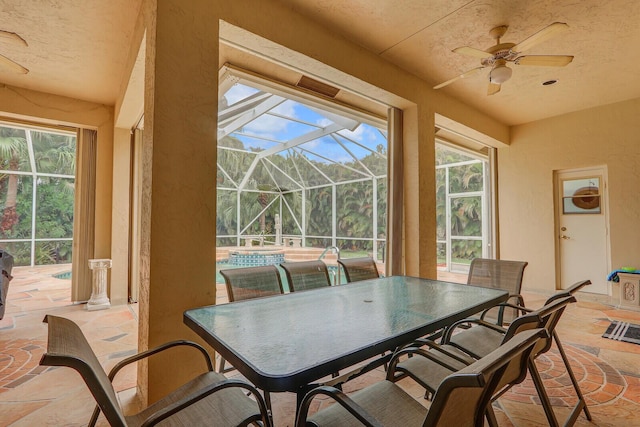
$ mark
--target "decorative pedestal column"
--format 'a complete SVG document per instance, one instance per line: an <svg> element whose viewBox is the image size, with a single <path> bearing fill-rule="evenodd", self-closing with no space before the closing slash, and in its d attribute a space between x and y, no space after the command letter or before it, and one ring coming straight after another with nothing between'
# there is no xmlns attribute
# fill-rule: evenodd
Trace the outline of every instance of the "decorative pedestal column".
<svg viewBox="0 0 640 427"><path fill-rule="evenodd" d="M112 260L108 259L93 259L89 261L89 268L93 271L92 292L91 296L86 306L87 310L92 311L110 308L110 302L107 293L107 269L112 267Z"/></svg>

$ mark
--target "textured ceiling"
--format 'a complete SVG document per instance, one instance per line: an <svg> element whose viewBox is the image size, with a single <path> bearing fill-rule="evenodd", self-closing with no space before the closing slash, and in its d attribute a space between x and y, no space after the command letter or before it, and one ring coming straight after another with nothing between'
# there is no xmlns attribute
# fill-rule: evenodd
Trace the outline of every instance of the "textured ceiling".
<svg viewBox="0 0 640 427"><path fill-rule="evenodd" d="M14 0L1 0L0 5L0 30L17 33L27 42L28 47L0 37L0 53L30 70L28 74L19 74L0 66L0 83L18 87L110 105L114 105L123 80L130 46L141 0L42 0L36 1Z"/></svg>
<svg viewBox="0 0 640 427"><path fill-rule="evenodd" d="M501 41L518 43L553 22L567 22L569 30L533 47L526 54L575 55L573 62L564 68L514 66L513 76L497 95L487 96L488 69L439 89L508 124L518 124L581 109L640 97L640 1L632 0L279 0L294 9L384 58L421 77L433 86L480 65L479 60L451 52L455 47L470 46L483 50L495 44L488 31L497 25L509 25L508 31ZM123 79L133 31L141 0L50 0L44 1L2 0L0 30L16 32L28 42L28 48L0 37L0 53L30 69L29 74L17 74L0 67L0 83L113 105ZM542 87L542 82L557 78L558 84Z"/></svg>
<svg viewBox="0 0 640 427"><path fill-rule="evenodd" d="M532 47L526 54L575 55L573 62L565 67L513 66L513 75L498 94L487 96L488 69L439 89L510 125L528 122L573 111L640 97L640 1L635 0L389 0L279 0L386 59L423 78L433 86L479 66L480 60L454 53L453 48L469 46L484 50L496 43L488 33L494 26L509 25L508 31L500 42L520 42L553 22L565 22L570 26L566 32ZM554 86L542 86L543 81L559 80Z"/></svg>

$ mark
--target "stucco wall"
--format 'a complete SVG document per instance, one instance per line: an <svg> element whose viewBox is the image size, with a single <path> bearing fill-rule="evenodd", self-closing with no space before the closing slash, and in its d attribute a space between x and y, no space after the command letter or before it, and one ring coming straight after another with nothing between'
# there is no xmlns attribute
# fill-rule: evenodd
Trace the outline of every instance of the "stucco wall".
<svg viewBox="0 0 640 427"><path fill-rule="evenodd" d="M498 149L498 177L499 188L500 244L501 258L525 260L529 262L522 287L552 292L556 286L553 178L553 170L570 169L606 165L608 170L608 181L611 267L614 268L627 265L640 267L640 199L636 197L640 184L640 99L623 102L577 112L518 126L512 127L510 147Z"/></svg>
<svg viewBox="0 0 640 427"><path fill-rule="evenodd" d="M375 93L389 97L383 101L406 110L405 123L413 132L405 137L405 200L409 200L405 214L406 239L405 246L407 274L435 277L434 112L467 124L482 123L481 130L506 143L508 128L456 100L449 99L431 89L429 84L315 23L278 2L261 0L166 2L147 0L144 7L147 46L144 142L148 167L144 190L147 194L146 233L142 265L148 265L148 273L144 272L140 300L140 339L143 346L186 336L195 338L181 322L184 309L213 302L211 283L214 244L215 192L213 177L216 108L217 64L211 62L218 49L218 22L224 22L244 30L234 42L247 46L263 55L281 59L341 87L363 89L362 84L382 88ZM171 361L162 358L149 364L148 384L151 401L194 370L189 363L182 364L179 372ZM187 264L176 265L170 254L178 254ZM286 49L273 49L269 43L276 43ZM166 374L171 369L176 378L168 378Z"/></svg>

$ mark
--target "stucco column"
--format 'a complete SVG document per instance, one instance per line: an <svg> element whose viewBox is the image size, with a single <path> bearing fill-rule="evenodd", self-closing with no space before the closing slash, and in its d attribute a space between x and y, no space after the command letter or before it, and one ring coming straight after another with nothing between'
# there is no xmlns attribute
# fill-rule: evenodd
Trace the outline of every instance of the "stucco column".
<svg viewBox="0 0 640 427"><path fill-rule="evenodd" d="M219 47L217 2L194 0L188 2L145 0L146 28L145 95L141 209L141 260L139 340L142 348L152 347L174 339L199 339L183 322L183 312L192 307L215 304L216 143L218 91L218 55ZM154 401L203 371L202 356L193 351L177 349L156 355L148 360L148 373L139 375L139 383L148 380L148 400Z"/></svg>
<svg viewBox="0 0 640 427"><path fill-rule="evenodd" d="M92 259L88 261L89 267L92 271L92 291L91 296L85 308L90 311L100 310L110 308L111 304L107 294L107 271L112 265L112 261L109 259Z"/></svg>

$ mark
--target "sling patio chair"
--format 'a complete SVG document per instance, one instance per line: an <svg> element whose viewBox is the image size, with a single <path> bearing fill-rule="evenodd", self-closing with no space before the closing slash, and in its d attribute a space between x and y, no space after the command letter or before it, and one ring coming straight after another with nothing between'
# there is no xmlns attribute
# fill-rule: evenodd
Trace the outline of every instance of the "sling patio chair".
<svg viewBox="0 0 640 427"><path fill-rule="evenodd" d="M364 280L377 278L380 276L374 259L370 257L359 257L357 258L339 258L337 261L340 266L342 266L344 272L348 283Z"/></svg>
<svg viewBox="0 0 640 427"><path fill-rule="evenodd" d="M225 281L229 302L244 300L267 296L276 295L284 293L280 275L277 267L273 265L259 266L220 270L220 273Z"/></svg>
<svg viewBox="0 0 640 427"><path fill-rule="evenodd" d="M577 402L564 425L573 425L577 419L582 409L587 420L591 421L592 417L588 408L584 397L562 344L558 337L557 330L552 330L552 338L561 357L565 366L573 387L578 398ZM568 288L560 291L548 298L544 305L552 304L552 302L566 297L573 296L584 287L591 284L591 280L583 280L575 283ZM518 310L529 313L534 311L525 307L518 307ZM551 346L551 340L548 345Z"/></svg>
<svg viewBox="0 0 640 427"><path fill-rule="evenodd" d="M439 344L426 340L420 340L430 348L431 359L413 357L401 362L394 369L403 375L397 375L396 380L408 375L429 392L433 392L441 380L448 372L457 370L474 360L480 359L519 332L534 327L543 327L549 332L549 338L540 341L533 352L529 370L550 426L559 426L553 409L534 361L537 357L550 349L555 329L567 305L576 301L575 297L564 292L562 296L549 298L545 306L514 319L507 329L478 318L464 319L451 325L445 332ZM471 323L471 328L454 333L457 327ZM584 400L575 382L574 386L582 403L578 405L581 410ZM489 419L490 425L495 425L495 420ZM500 397L501 393L493 397L493 401ZM567 371L572 370L567 363Z"/></svg>
<svg viewBox="0 0 640 427"><path fill-rule="evenodd" d="M514 300L517 305L524 306L524 300L521 294L521 289L524 270L528 264L526 261L518 261L500 260L481 258L474 258L471 263L467 281L468 285L501 289L505 290L509 292L509 300ZM502 325L505 320L509 321L518 316L521 312L502 306L491 312L491 316L495 316L497 325Z"/></svg>
<svg viewBox="0 0 640 427"><path fill-rule="evenodd" d="M301 291L331 286L328 269L325 263L320 260L314 260L310 261L286 262L280 264L280 266L285 272L289 286L290 292Z"/></svg>
<svg viewBox="0 0 640 427"><path fill-rule="evenodd" d="M278 268L274 265L269 265L220 270L220 273L224 278L228 295L229 302L238 301L262 297L282 294L284 293L280 275ZM219 368L217 372L224 373L232 371L233 367L225 368L226 360L220 356ZM264 397L268 408L271 409L270 393L265 392Z"/></svg>
<svg viewBox="0 0 640 427"><path fill-rule="evenodd" d="M333 387L323 386L312 389L303 399L300 405L295 427L331 427L367 426L374 427L448 426L483 426L485 414L490 403L490 399L497 386L519 380L526 375L528 359L535 345L547 332L543 329L536 329L521 333L482 359L446 377L438 386L431 405L428 409L392 381L394 374L390 369L387 375L387 379L348 395ZM324 395L336 401L336 403L310 416L308 414L313 398L319 395ZM428 353L418 348L404 348L395 358L412 351Z"/></svg>
<svg viewBox="0 0 640 427"><path fill-rule="evenodd" d="M82 377L97 403L88 426L94 426L101 411L111 426L115 427L134 426L151 426L161 423L162 426L193 426L216 425L243 426L259 423L264 426L271 425L266 405L258 390L248 383L235 379L229 379L213 370L213 365L205 349L196 343L188 341L173 341L122 360L107 375L78 325L68 319L47 314L44 320L48 325L48 335L47 352L41 357L40 366L63 366L75 369ZM128 364L179 346L186 346L194 348L201 352L208 370L135 415L124 415L111 381L119 371Z"/></svg>

